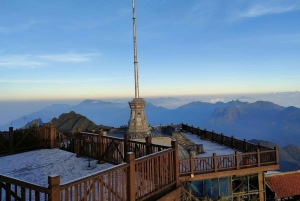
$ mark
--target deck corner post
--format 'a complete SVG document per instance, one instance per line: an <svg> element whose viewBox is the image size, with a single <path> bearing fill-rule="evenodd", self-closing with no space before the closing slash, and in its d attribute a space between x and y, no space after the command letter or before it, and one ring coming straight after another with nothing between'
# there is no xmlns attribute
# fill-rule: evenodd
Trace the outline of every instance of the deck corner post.
<svg viewBox="0 0 300 201"><path fill-rule="evenodd" d="M261 165L261 156L260 149L257 149L257 166L260 167Z"/></svg>
<svg viewBox="0 0 300 201"><path fill-rule="evenodd" d="M235 155L236 165L237 170L241 169L240 168L240 163L239 156L239 152L237 151L235 151Z"/></svg>
<svg viewBox="0 0 300 201"><path fill-rule="evenodd" d="M129 138L130 138L129 134L124 134L124 148L123 146L124 150L124 161L127 161L127 152L129 152Z"/></svg>
<svg viewBox="0 0 300 201"><path fill-rule="evenodd" d="M103 130L100 130L98 133L98 150L99 148L98 157L98 164L103 164L104 162L102 157L104 150L103 135L104 131L103 133Z"/></svg>
<svg viewBox="0 0 300 201"><path fill-rule="evenodd" d="M279 163L279 158L278 147L274 147L275 153L276 164L278 165Z"/></svg>
<svg viewBox="0 0 300 201"><path fill-rule="evenodd" d="M152 144L152 138L150 136L146 136L148 137L145 137L146 145L146 155L152 154L151 146Z"/></svg>
<svg viewBox="0 0 300 201"><path fill-rule="evenodd" d="M56 176L58 175L54 176L48 176L48 183L49 195L48 200L51 201L59 201L60 199L60 185L59 187L60 181L60 176Z"/></svg>
<svg viewBox="0 0 300 201"><path fill-rule="evenodd" d="M262 147L261 143L258 143L258 149L261 149L261 145Z"/></svg>
<svg viewBox="0 0 300 201"><path fill-rule="evenodd" d="M243 144L243 151L246 152L247 152L248 147L247 146L248 144L246 139L244 139Z"/></svg>
<svg viewBox="0 0 300 201"><path fill-rule="evenodd" d="M6 201L10 201L11 199L11 184L7 182L6 182L5 186L6 194Z"/></svg>
<svg viewBox="0 0 300 201"><path fill-rule="evenodd" d="M78 134L75 141L76 147L76 157L79 157L80 156L79 151L80 153L80 147L79 143L80 143L78 136L79 138Z"/></svg>
<svg viewBox="0 0 300 201"><path fill-rule="evenodd" d="M126 155L126 162L130 164L129 165L127 171L127 200L130 201L135 201L135 156L133 152L127 152Z"/></svg>
<svg viewBox="0 0 300 201"><path fill-rule="evenodd" d="M225 134L221 133L221 144L224 145L224 135Z"/></svg>
<svg viewBox="0 0 300 201"><path fill-rule="evenodd" d="M53 124L51 122L49 129L50 147L48 148L52 149L55 148L55 129Z"/></svg>
<svg viewBox="0 0 300 201"><path fill-rule="evenodd" d="M9 127L9 152L12 153L13 153L13 127Z"/></svg>
<svg viewBox="0 0 300 201"><path fill-rule="evenodd" d="M174 140L172 140L171 143L172 147L174 150L173 162L174 164L174 173L176 175L174 175L176 183L175 181L175 187L179 187L180 185L180 180L179 173L180 175L179 168L179 160L178 145L178 141Z"/></svg>
<svg viewBox="0 0 300 201"><path fill-rule="evenodd" d="M194 176L194 168L195 170L194 164L194 160L195 162L194 157L192 153L190 156L190 161L191 175L192 179Z"/></svg>
<svg viewBox="0 0 300 201"><path fill-rule="evenodd" d="M218 172L218 163L216 153L213 153L213 158L214 168L214 172Z"/></svg>
<svg viewBox="0 0 300 201"><path fill-rule="evenodd" d="M234 140L235 140L234 136L231 136L231 148L234 149L235 148L234 144Z"/></svg>

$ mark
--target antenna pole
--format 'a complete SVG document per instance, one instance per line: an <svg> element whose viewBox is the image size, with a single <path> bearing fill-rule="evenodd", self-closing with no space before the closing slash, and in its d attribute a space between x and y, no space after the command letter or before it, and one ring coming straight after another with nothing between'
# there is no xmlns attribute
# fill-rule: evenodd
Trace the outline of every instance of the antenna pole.
<svg viewBox="0 0 300 201"><path fill-rule="evenodd" d="M133 35L134 51L134 65L135 81L135 98L139 98L139 90L138 73L138 63L137 54L136 37L136 26L135 9L135 0L132 0L132 4L133 18Z"/></svg>

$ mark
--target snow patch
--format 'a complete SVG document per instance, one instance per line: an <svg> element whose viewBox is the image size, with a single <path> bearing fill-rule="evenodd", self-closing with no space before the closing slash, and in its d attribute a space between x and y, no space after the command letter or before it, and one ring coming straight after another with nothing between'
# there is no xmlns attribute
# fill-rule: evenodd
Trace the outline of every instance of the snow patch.
<svg viewBox="0 0 300 201"><path fill-rule="evenodd" d="M90 167L88 167L89 158L77 157L76 158L76 154L65 151L58 149L43 149L1 157L0 158L0 175L6 176L27 182L33 183L38 186L48 187L48 176L53 175L60 175L60 183L66 183L73 180L83 177L87 175L100 172L115 165L107 163L101 164L97 164L97 160L90 159Z"/></svg>

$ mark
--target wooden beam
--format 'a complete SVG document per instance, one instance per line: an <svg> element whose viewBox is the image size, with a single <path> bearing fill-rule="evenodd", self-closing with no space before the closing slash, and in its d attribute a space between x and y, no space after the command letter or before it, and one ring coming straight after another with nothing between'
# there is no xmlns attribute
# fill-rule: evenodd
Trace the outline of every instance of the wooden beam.
<svg viewBox="0 0 300 201"><path fill-rule="evenodd" d="M199 180L224 177L234 175L241 175L246 174L257 173L265 171L275 170L279 169L279 165L271 165L267 166L263 166L250 168L241 169L237 170L232 170L219 172L213 173L215 172L209 173L194 175L194 178L191 178L190 175L180 176L180 180L183 181L188 181Z"/></svg>

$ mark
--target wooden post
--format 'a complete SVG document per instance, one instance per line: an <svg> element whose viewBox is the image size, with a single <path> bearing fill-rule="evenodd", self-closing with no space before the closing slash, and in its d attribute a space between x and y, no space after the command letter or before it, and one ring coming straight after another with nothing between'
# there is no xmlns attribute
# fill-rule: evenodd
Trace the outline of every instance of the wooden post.
<svg viewBox="0 0 300 201"><path fill-rule="evenodd" d="M11 201L11 184L6 182L5 186L6 196L6 201ZM2 192L2 187L1 190Z"/></svg>
<svg viewBox="0 0 300 201"><path fill-rule="evenodd" d="M48 148L53 149L55 146L55 133L54 126L52 123L50 124L49 133L50 147Z"/></svg>
<svg viewBox="0 0 300 201"><path fill-rule="evenodd" d="M60 185L60 176L48 176L48 188L50 191L49 199L47 200L52 201L59 201L60 199L60 188L59 183Z"/></svg>
<svg viewBox="0 0 300 201"><path fill-rule="evenodd" d="M176 175L174 175L176 183L175 182L175 187L179 187L180 186L179 171L179 161L178 146L178 141L174 140L171 141L172 149L174 149L173 164L174 162L174 174Z"/></svg>
<svg viewBox="0 0 300 201"><path fill-rule="evenodd" d="M14 149L13 145L14 147L13 140L13 127L9 127L9 152L12 153L13 153L13 147Z"/></svg>
<svg viewBox="0 0 300 201"><path fill-rule="evenodd" d="M202 140L206 139L207 135L206 137L206 131L207 131L205 127L202 133L201 138L202 139L204 139Z"/></svg>
<svg viewBox="0 0 300 201"><path fill-rule="evenodd" d="M246 139L244 139L243 144L243 152L247 152L248 148L247 147L248 144Z"/></svg>
<svg viewBox="0 0 300 201"><path fill-rule="evenodd" d="M79 157L80 155L80 144L79 135L77 135L76 140L76 157Z"/></svg>
<svg viewBox="0 0 300 201"><path fill-rule="evenodd" d="M129 152L129 138L130 138L129 134L124 134L124 160L127 161L126 156L127 158L127 152Z"/></svg>
<svg viewBox="0 0 300 201"><path fill-rule="evenodd" d="M40 137L42 141L43 142L39 142L41 143L39 144L44 143L43 146L43 148L48 148L47 145L47 140L46 142L47 137L48 123L44 123L43 128L43 130L42 135L40 132Z"/></svg>
<svg viewBox="0 0 300 201"><path fill-rule="evenodd" d="M232 136L231 139L231 146L233 150L235 148L234 143L234 136Z"/></svg>
<svg viewBox="0 0 300 201"><path fill-rule="evenodd" d="M135 198L135 156L133 152L127 152L126 155L126 162L129 163L129 166L127 170L127 200L129 201L133 201L137 200Z"/></svg>
<svg viewBox="0 0 300 201"><path fill-rule="evenodd" d="M221 133L221 144L224 145L224 135L225 134Z"/></svg>
<svg viewBox="0 0 300 201"><path fill-rule="evenodd" d="M261 143L258 143L258 149L261 149Z"/></svg>
<svg viewBox="0 0 300 201"><path fill-rule="evenodd" d="M190 158L190 164L191 174L191 178L194 178L194 157L191 153Z"/></svg>
<svg viewBox="0 0 300 201"><path fill-rule="evenodd" d="M260 153L260 149L257 149L257 166L260 167L261 165L261 158L260 155L261 157Z"/></svg>
<svg viewBox="0 0 300 201"><path fill-rule="evenodd" d="M264 199L265 201L265 195L264 190L265 192L264 185L265 187L264 182L264 171L263 173L262 171L258 173L258 184L259 196L259 200L263 201Z"/></svg>
<svg viewBox="0 0 300 201"><path fill-rule="evenodd" d="M238 151L235 151L235 158L236 162L237 170L240 169L240 164L239 155Z"/></svg>
<svg viewBox="0 0 300 201"><path fill-rule="evenodd" d="M276 164L279 164L279 160L278 147L274 147L274 150L276 150L275 154L276 160Z"/></svg>
<svg viewBox="0 0 300 201"><path fill-rule="evenodd" d="M152 142L152 138L149 136L148 135L145 139L146 143L146 155L148 155L152 153L151 146Z"/></svg>
<svg viewBox="0 0 300 201"><path fill-rule="evenodd" d="M218 163L216 153L213 153L213 158L214 162L213 160L214 164L214 171L217 172L218 172Z"/></svg>
<svg viewBox="0 0 300 201"><path fill-rule="evenodd" d="M98 133L98 151L99 149L98 154L98 164L103 164L104 162L103 157L102 157L104 153L104 145L103 132L104 134L103 130L100 130Z"/></svg>

